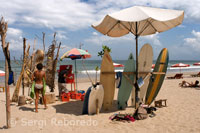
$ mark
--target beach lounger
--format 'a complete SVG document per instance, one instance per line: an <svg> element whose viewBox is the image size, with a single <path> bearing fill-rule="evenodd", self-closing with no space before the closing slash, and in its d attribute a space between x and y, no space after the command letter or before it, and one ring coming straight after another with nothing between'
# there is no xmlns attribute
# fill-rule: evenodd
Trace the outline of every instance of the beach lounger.
<svg viewBox="0 0 200 133"><path fill-rule="evenodd" d="M190 76L195 77L200 77L200 72L196 74L193 74Z"/></svg>
<svg viewBox="0 0 200 133"><path fill-rule="evenodd" d="M183 78L183 74L181 73L177 74L174 75L176 76L171 77L166 77L169 79L182 79Z"/></svg>

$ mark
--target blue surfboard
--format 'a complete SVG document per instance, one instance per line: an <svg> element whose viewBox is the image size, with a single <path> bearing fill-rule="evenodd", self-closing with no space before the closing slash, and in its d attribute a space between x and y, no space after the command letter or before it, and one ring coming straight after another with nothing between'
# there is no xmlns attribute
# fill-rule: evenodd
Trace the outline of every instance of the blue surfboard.
<svg viewBox="0 0 200 133"><path fill-rule="evenodd" d="M88 105L89 97L91 90L92 87L89 87L87 91L84 99L83 108L82 114L88 114Z"/></svg>

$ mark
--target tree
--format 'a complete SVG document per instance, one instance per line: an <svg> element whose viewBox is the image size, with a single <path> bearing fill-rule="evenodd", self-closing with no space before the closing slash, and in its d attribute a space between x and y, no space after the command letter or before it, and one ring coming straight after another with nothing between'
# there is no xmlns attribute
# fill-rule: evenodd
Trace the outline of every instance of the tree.
<svg viewBox="0 0 200 133"><path fill-rule="evenodd" d="M5 74L6 72L5 79L5 84L6 94L5 92L6 96L6 118L7 128L10 128L11 127L10 118L11 114L10 116L10 92L8 83L9 73L8 62L10 57L9 50L9 43L6 44L6 34L8 27L7 21L6 23L3 18L3 16L0 21L0 33L1 37L2 47L4 53L5 59Z"/></svg>

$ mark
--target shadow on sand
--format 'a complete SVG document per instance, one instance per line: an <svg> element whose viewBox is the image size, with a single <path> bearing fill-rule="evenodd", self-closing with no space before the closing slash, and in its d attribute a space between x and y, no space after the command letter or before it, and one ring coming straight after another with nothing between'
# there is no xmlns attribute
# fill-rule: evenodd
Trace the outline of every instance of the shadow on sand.
<svg viewBox="0 0 200 133"><path fill-rule="evenodd" d="M26 107L27 106L22 106L18 108L20 109L19 110L25 111L29 111L34 112L34 108Z"/></svg>
<svg viewBox="0 0 200 133"><path fill-rule="evenodd" d="M83 101L78 100L76 101L63 102L63 103L58 105L54 105L52 106L56 109L56 113L71 114L78 115L82 115Z"/></svg>
<svg viewBox="0 0 200 133"><path fill-rule="evenodd" d="M83 105L83 101L77 100L79 101L72 101L66 102L58 105L54 105L52 106L56 109L56 113L71 114L78 115L76 116L82 115ZM110 110L106 111L105 112L102 108L100 112L101 113L109 113L119 111L117 108L117 100L115 100L114 99L113 104Z"/></svg>
<svg viewBox="0 0 200 133"><path fill-rule="evenodd" d="M7 126L2 126L1 128L0 126L0 130L7 129L8 129Z"/></svg>
<svg viewBox="0 0 200 133"><path fill-rule="evenodd" d="M110 113L118 111L120 111L117 107L117 100L113 100L113 103L111 108L110 109L110 110L105 111L103 108L103 106L100 112L101 113Z"/></svg>

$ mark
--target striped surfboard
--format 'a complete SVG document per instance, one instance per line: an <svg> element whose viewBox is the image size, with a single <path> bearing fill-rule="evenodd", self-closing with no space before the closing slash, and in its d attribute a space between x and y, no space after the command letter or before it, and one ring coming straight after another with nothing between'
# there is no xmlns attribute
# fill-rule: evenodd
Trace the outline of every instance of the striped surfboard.
<svg viewBox="0 0 200 133"><path fill-rule="evenodd" d="M147 91L145 100L145 104L151 105L149 104L151 104L158 94L162 85L166 74L153 74L151 77L149 85ZM164 48L160 53L157 59L154 70L152 71L155 72L162 72L166 73L168 64L169 57L167 48Z"/></svg>

